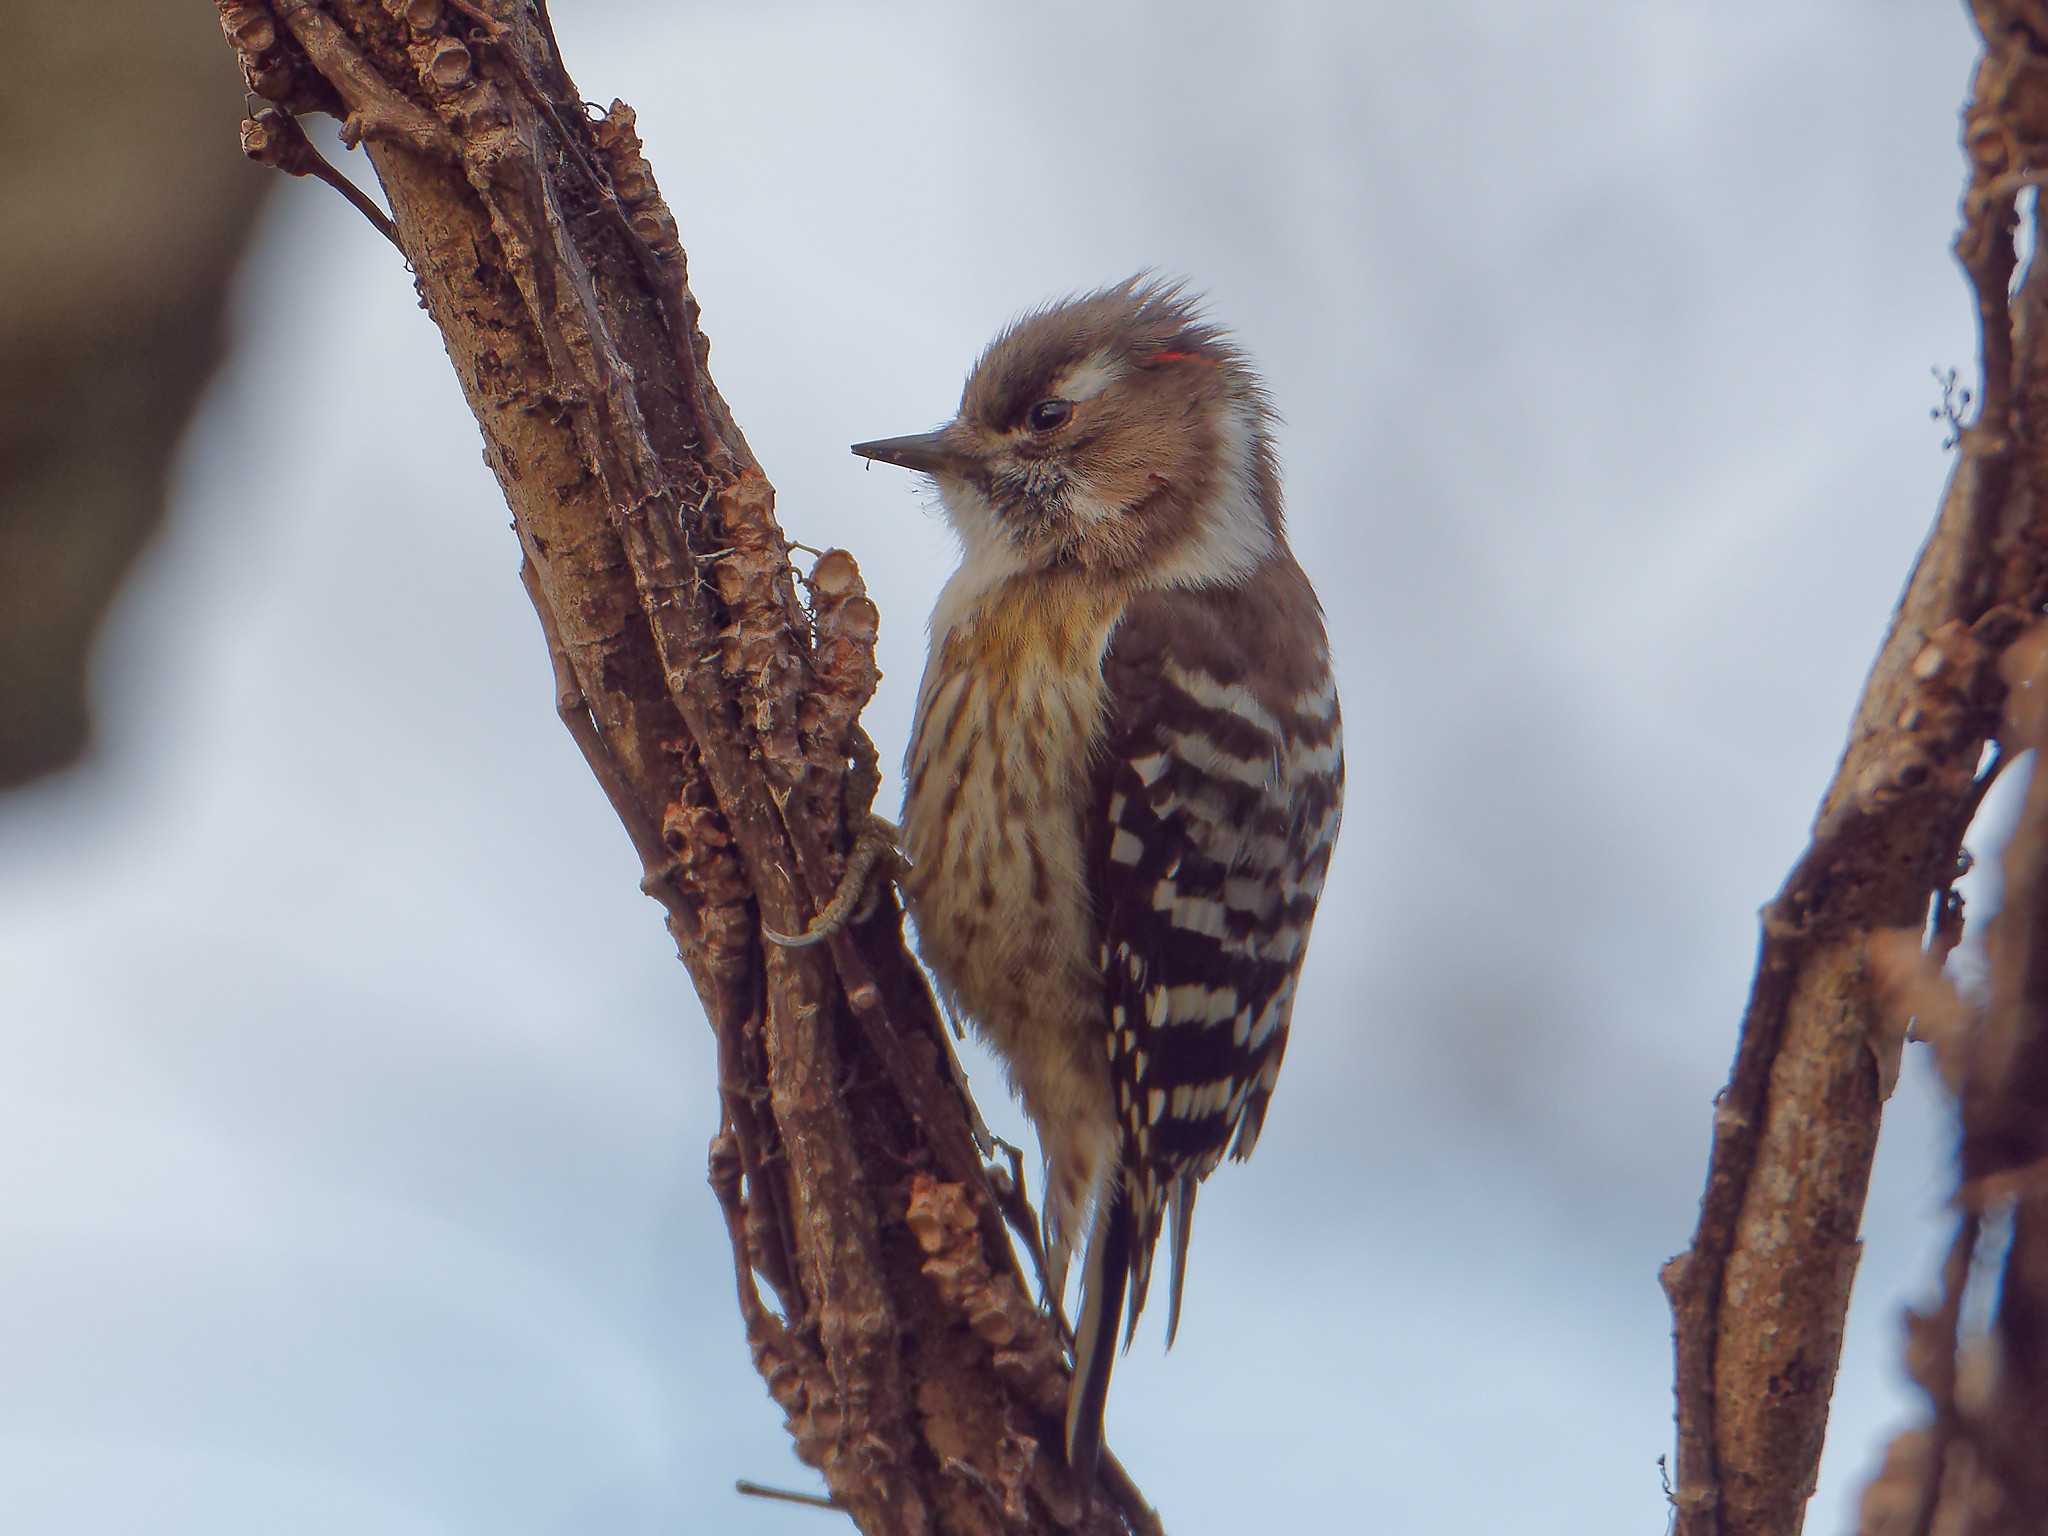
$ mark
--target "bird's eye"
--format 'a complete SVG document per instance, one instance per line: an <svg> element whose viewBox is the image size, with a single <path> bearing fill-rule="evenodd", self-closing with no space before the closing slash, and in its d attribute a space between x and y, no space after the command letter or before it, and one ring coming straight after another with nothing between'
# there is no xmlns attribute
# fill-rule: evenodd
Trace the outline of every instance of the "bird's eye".
<svg viewBox="0 0 2048 1536"><path fill-rule="evenodd" d="M1037 403L1030 408L1026 417L1027 424L1034 432L1050 432L1062 425L1070 417L1073 407L1072 402L1060 399L1047 399Z"/></svg>

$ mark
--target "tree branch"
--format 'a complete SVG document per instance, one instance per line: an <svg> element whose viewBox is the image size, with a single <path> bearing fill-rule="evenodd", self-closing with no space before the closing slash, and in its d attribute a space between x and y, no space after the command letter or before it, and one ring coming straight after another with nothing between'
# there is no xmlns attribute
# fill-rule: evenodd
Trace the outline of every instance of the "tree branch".
<svg viewBox="0 0 2048 1536"><path fill-rule="evenodd" d="M1146 1531L1157 1521L1112 1460L1095 1491L1077 1487L1057 1451L1065 1365L1057 1330L1029 1298L994 1194L926 984L905 948L895 900L817 949L763 947L761 924L794 933L832 896L877 784L873 752L856 721L875 685L875 613L851 556L832 550L817 559L802 599L766 480L712 381L682 247L623 102L593 124L559 56L544 5L493 0L216 0L251 87L286 111L331 110L369 154L391 209L390 224L479 424L525 558L521 573L547 639L558 710L626 829L713 1029L724 1123L709 1157L750 1349L803 1459L822 1470L834 1501L867 1533ZM253 140L281 168L314 170L291 154L291 130L265 109Z"/></svg>
<svg viewBox="0 0 2048 1536"><path fill-rule="evenodd" d="M2048 595L2048 529L2033 490L2048 457L2042 266L2033 263L2014 303L2006 295L2017 264L2015 198L2037 158L2032 125L2048 123L2048 67L2018 15L2030 6L1979 0L1974 9L1986 43L1964 125L1970 166L1956 251L1975 288L1984 367L1978 420L1966 430L1935 527L1919 558L1862 695L1844 756L1821 805L1811 843L1763 915L1757 970L1730 1079L1717 1100L1709 1170L1694 1242L1662 1272L1674 1317L1678 1437L1677 1536L1798 1532L1815 1481L1859 1249L1858 1233L1881 1109L1902 1039L1886 1032L1868 980L1868 941L1887 929L1923 930L1931 904L1956 878L1962 838L1989 780L1977 773L2002 697L1997 655Z"/></svg>

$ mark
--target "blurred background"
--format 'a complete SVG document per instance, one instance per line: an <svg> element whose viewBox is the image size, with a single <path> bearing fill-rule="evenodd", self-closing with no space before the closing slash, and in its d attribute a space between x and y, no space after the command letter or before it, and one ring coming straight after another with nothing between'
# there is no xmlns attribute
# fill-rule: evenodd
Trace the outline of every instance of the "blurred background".
<svg viewBox="0 0 2048 1536"><path fill-rule="evenodd" d="M853 549L881 606L884 683L867 723L887 759L899 755L950 535L907 476L864 472L845 444L936 424L982 343L1019 308L1149 266L1190 277L1263 366L1280 407L1294 541L1327 602L1345 696L1352 794L1278 1099L1257 1159L1208 1185L1179 1345L1150 1317L1111 1394L1109 1438L1177 1534L1262 1529L1661 1531L1670 1422L1668 1321L1656 1269L1687 1242L1765 901L1796 855L1947 468L1932 368L1974 370L1972 311L1948 249L1963 170L1955 130L1975 46L1961 7L1873 3L1296 5L670 5L554 0L556 28L585 96L630 100L688 249L720 385L774 481L791 536ZM147 47L31 32L0 97L46 271L0 285L10 419L0 612L6 717L27 764L29 699L91 632L49 604L119 574L156 505L138 465L173 454L164 517L52 717L93 728L79 764L0 797L0 1507L18 1532L813 1532L835 1517L734 1497L734 1477L811 1488L747 1359L702 1155L716 1124L711 1042L625 839L551 709L550 671L475 428L398 257L331 191L241 163L241 88L208 6L130 5L166 31ZM1887 1117L1813 1532L1841 1533L1886 1436L1918 1410L1898 1363L1900 1306L1926 1293L1942 1239L1950 1129L1916 1047ZM170 351L123 305L189 279ZM1024 1134L985 1056L968 1065L997 1129ZM229 289L205 254L256 222ZM91 117L107 149L59 130Z"/></svg>

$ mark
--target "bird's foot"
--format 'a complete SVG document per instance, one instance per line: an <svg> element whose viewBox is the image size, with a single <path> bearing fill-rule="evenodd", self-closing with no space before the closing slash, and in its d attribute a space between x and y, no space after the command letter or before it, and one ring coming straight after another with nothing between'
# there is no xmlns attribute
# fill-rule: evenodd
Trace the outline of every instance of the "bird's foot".
<svg viewBox="0 0 2048 1536"><path fill-rule="evenodd" d="M857 837L836 892L800 934L785 934L763 924L762 933L768 940L783 947L800 948L818 944L871 917L884 882L894 883L910 867L901 850L901 831L892 823L877 815Z"/></svg>

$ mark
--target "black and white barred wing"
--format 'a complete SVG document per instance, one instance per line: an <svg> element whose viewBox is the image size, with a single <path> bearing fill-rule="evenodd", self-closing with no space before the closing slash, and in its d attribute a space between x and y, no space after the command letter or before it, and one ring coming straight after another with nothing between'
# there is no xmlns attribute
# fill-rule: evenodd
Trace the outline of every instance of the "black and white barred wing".
<svg viewBox="0 0 2048 1536"><path fill-rule="evenodd" d="M1144 1303L1153 1251L1165 1211L1173 1212L1173 1260L1168 1339L1177 1326L1195 1187L1225 1156L1248 1157L1257 1141L1285 1049L1297 981L1341 813L1343 769L1337 698L1319 623L1298 624L1280 633L1234 603L1183 592L1131 613L1104 664L1110 704L1091 865L1098 903L1111 1061L1123 1152L1122 1196L1129 1210L1129 1334Z"/></svg>

